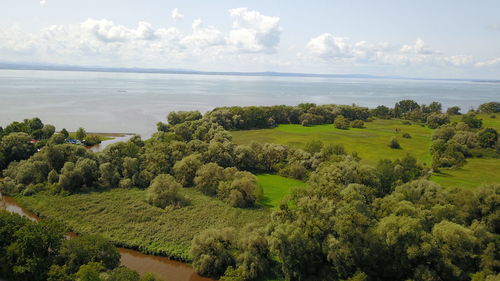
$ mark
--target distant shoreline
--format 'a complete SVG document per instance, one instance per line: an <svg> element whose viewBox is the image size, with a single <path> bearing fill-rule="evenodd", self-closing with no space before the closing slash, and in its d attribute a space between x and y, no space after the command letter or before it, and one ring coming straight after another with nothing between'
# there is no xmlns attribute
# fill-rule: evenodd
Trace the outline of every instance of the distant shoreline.
<svg viewBox="0 0 500 281"><path fill-rule="evenodd" d="M393 76L389 75L385 76L365 74L326 74L304 73L274 72L270 71L260 72L241 72L219 71L203 71L184 69L140 68L135 68L103 67L95 66L91 67L66 65L32 64L10 63L0 62L0 70L23 70L56 71L89 72L134 73L159 74L202 75L225 76L267 77L291 77L314 78L333 78L356 79L379 79L429 81L457 81L479 83L500 83L500 80L490 79L464 78L427 78L415 77Z"/></svg>

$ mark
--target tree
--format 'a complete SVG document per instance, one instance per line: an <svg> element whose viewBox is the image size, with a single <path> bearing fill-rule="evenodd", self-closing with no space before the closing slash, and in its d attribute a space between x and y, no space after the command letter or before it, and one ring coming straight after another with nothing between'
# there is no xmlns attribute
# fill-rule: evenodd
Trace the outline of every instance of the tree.
<svg viewBox="0 0 500 281"><path fill-rule="evenodd" d="M75 135L76 139L82 141L85 139L86 135L87 135L85 130L83 130L85 129L80 127L76 132Z"/></svg>
<svg viewBox="0 0 500 281"><path fill-rule="evenodd" d="M225 179L224 173L224 169L215 163L208 163L201 166L196 172L196 176L194 180L195 187L203 193L209 195L216 195L219 182Z"/></svg>
<svg viewBox="0 0 500 281"><path fill-rule="evenodd" d="M402 115L410 112L420 108L420 107L417 102L416 102L412 100L402 100L395 104L394 111L396 117L401 117Z"/></svg>
<svg viewBox="0 0 500 281"><path fill-rule="evenodd" d="M194 237L191 244L190 254L193 259L193 267L197 273L203 276L214 277L218 277L222 275L228 266L233 266L235 263L235 258L232 253L234 248L233 244L235 239L235 234L233 229L226 228L221 230L207 230Z"/></svg>
<svg viewBox="0 0 500 281"><path fill-rule="evenodd" d="M460 109L461 111L460 107L456 106L453 106L448 108L446 113L449 115L460 115Z"/></svg>
<svg viewBox="0 0 500 281"><path fill-rule="evenodd" d="M173 171L176 179L182 186L192 186L193 182L196 172L202 165L201 158L201 154L192 154L175 163L173 167Z"/></svg>
<svg viewBox="0 0 500 281"><path fill-rule="evenodd" d="M106 281L140 281L140 277L138 273L135 271L122 266L114 269L110 272L108 277Z"/></svg>
<svg viewBox="0 0 500 281"><path fill-rule="evenodd" d="M178 189L182 188L182 185L177 182L173 177L167 174L160 174L154 179L148 189L147 194L147 200L150 204L160 208L164 208L168 206L179 207L183 205L184 201L181 195L178 194Z"/></svg>
<svg viewBox="0 0 500 281"><path fill-rule="evenodd" d="M438 127L447 123L449 123L449 116L445 114L433 112L427 116L427 120L426 121L429 128L434 129L438 128Z"/></svg>
<svg viewBox="0 0 500 281"><path fill-rule="evenodd" d="M489 102L487 103L481 104L478 109L480 112L487 113L499 113L500 111L500 102Z"/></svg>
<svg viewBox="0 0 500 281"><path fill-rule="evenodd" d="M18 161L23 160L28 158L36 152L34 145L30 143L31 138L28 134L20 132L22 133L11 133L3 137L0 142L0 151L5 158L6 165L13 161Z"/></svg>
<svg viewBox="0 0 500 281"><path fill-rule="evenodd" d="M98 262L91 262L89 263L81 266L76 274L76 277L77 275L79 281L103 281L100 277L100 271L101 273L104 269L104 268L102 264Z"/></svg>
<svg viewBox="0 0 500 281"><path fill-rule="evenodd" d="M66 265L70 273L75 273L83 265L92 262L99 262L104 268L111 269L117 267L120 263L120 254L114 245L109 240L97 235L85 235L64 241L61 247L58 258L59 263Z"/></svg>
<svg viewBox="0 0 500 281"><path fill-rule="evenodd" d="M343 129L345 130L349 128L349 121L344 116L340 115L335 118L334 123L335 128L339 129Z"/></svg>
<svg viewBox="0 0 500 281"><path fill-rule="evenodd" d="M389 143L389 147L393 149L397 149L401 148L401 147L396 137L392 136Z"/></svg>
<svg viewBox="0 0 500 281"><path fill-rule="evenodd" d="M69 132L64 128L59 132L66 138L70 137L69 136Z"/></svg>
<svg viewBox="0 0 500 281"><path fill-rule="evenodd" d="M304 149L306 151L312 154L319 153L322 149L324 145L322 141L320 140L313 139L313 140L306 142Z"/></svg>
<svg viewBox="0 0 500 281"><path fill-rule="evenodd" d="M491 128L486 128L478 133L478 135L479 145L484 148L496 147L495 146L498 140L498 133L495 129Z"/></svg>
<svg viewBox="0 0 500 281"><path fill-rule="evenodd" d="M350 123L352 128L364 128L364 121L362 120L354 120Z"/></svg>
<svg viewBox="0 0 500 281"><path fill-rule="evenodd" d="M466 123L470 128L481 128L482 126L482 119L478 119L474 113L470 113L462 115L462 122Z"/></svg>
<svg viewBox="0 0 500 281"><path fill-rule="evenodd" d="M378 106L373 110L373 114L377 117L384 119L389 119L391 116L391 111L388 107L381 105L379 106Z"/></svg>
<svg viewBox="0 0 500 281"><path fill-rule="evenodd" d="M14 235L15 241L7 247L5 257L7 262L6 266L11 270L16 280L24 280L29 281L46 280L47 274L63 239L63 232L60 226L53 224L41 222L42 223L28 223L21 227Z"/></svg>

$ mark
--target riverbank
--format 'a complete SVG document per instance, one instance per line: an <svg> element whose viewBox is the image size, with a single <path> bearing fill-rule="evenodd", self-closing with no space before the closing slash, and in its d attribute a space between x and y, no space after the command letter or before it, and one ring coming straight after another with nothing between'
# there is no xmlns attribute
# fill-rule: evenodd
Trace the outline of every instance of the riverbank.
<svg viewBox="0 0 500 281"><path fill-rule="evenodd" d="M138 272L142 275L149 273L153 273L158 277L164 280L189 281L213 281L213 279L202 277L195 273L192 267L188 264L176 261L163 257L145 254L131 249L123 248L118 248L121 258L120 262L122 266L125 266ZM42 220L38 216L19 205L14 198L2 196L0 195L0 209L5 209L10 212L15 213L28 218L34 221ZM76 233L69 233L67 236L71 238L76 237ZM0 281L7 281L1 279Z"/></svg>

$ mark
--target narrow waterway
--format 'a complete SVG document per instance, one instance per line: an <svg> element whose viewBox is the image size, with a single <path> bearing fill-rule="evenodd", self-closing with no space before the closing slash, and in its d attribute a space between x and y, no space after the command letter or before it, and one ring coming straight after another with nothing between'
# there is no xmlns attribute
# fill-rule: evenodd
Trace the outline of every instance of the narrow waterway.
<svg viewBox="0 0 500 281"><path fill-rule="evenodd" d="M118 248L121 255L121 265L122 265L137 271L142 275L149 272L153 273L158 277L164 280L173 281L215 281L212 279L202 277L195 273L192 267L188 264L171 260L167 258L158 256L148 255L142 253L134 250L123 248ZM31 212L23 208L12 198L7 196L2 196L0 193L0 209L5 209L10 212L18 214L26 217L33 221L38 221L41 219ZM71 238L76 237L76 234L68 232L67 237Z"/></svg>
<svg viewBox="0 0 500 281"><path fill-rule="evenodd" d="M103 141L99 144L89 147L90 150L94 152L100 152L104 150L104 148L111 144L113 144L119 142L125 142L127 141L135 135L129 134L126 135L117 137L113 137L113 139Z"/></svg>

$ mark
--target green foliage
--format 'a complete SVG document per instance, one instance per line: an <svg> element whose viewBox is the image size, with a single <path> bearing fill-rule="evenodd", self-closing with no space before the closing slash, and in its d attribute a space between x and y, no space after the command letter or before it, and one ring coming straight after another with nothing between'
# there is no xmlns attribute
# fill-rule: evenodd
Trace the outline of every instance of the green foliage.
<svg viewBox="0 0 500 281"><path fill-rule="evenodd" d="M195 187L203 193L209 195L215 196L217 193L217 188L220 182L225 179L224 169L215 163L207 163L199 168L196 172L196 176L194 180Z"/></svg>
<svg viewBox="0 0 500 281"><path fill-rule="evenodd" d="M395 104L394 111L394 113L396 117L400 117L404 115L405 114L420 108L420 106L415 101L411 100L402 100Z"/></svg>
<svg viewBox="0 0 500 281"><path fill-rule="evenodd" d="M478 107L478 109L479 111L485 113L496 113L500 112L500 102L490 102L482 104Z"/></svg>
<svg viewBox="0 0 500 281"><path fill-rule="evenodd" d="M75 138L78 140L83 141L87 135L87 134L83 127L82 129L81 127L76 131L75 136Z"/></svg>
<svg viewBox="0 0 500 281"><path fill-rule="evenodd" d="M426 122L429 127L430 128L435 129L441 126L450 122L448 115L440 113L434 113L436 112L429 114L427 117Z"/></svg>
<svg viewBox="0 0 500 281"><path fill-rule="evenodd" d="M310 141L305 143L304 151L305 149L305 151L310 153L313 154L317 153L321 151L324 145L322 141L313 139L313 140Z"/></svg>
<svg viewBox="0 0 500 281"><path fill-rule="evenodd" d="M140 249L144 252L162 255L185 261L191 260L188 252L192 237L209 228L216 228L233 227L240 229L246 224L253 222L263 225L267 223L271 211L266 208L244 209L234 208L224 202L204 195L195 189L180 188L178 193L189 200L189 205L183 208L165 210L152 206L146 202L147 190L134 189L114 189L107 191L63 196L45 195L40 193L30 197L22 197L18 199L22 205L44 217L49 217L61 222L77 233L86 234L98 234L118 244L132 248Z"/></svg>
<svg viewBox="0 0 500 281"><path fill-rule="evenodd" d="M183 187L171 176L167 174L160 174L153 180L148 190L147 197L147 201L152 205L160 208L164 208L168 206L171 206L175 208L183 206L185 203L185 199L179 195L178 190Z"/></svg>
<svg viewBox="0 0 500 281"><path fill-rule="evenodd" d="M82 265L92 262L99 262L104 268L111 269L117 267L120 263L120 254L111 242L97 235L86 235L64 241L61 247L58 259L60 264L66 265L68 272L73 273L77 272Z"/></svg>
<svg viewBox="0 0 500 281"><path fill-rule="evenodd" d="M201 119L202 117L201 113L198 111L179 111L177 112L170 112L167 117L168 122L170 125L174 125L186 122L187 121L193 121Z"/></svg>
<svg viewBox="0 0 500 281"><path fill-rule="evenodd" d="M235 238L235 233L233 229L226 228L219 230L207 230L194 237L191 245L190 254L193 259L193 266L196 272L204 276L217 277L221 276L225 271L227 267L235 264L235 258L232 253L233 249L233 245Z"/></svg>
<svg viewBox="0 0 500 281"><path fill-rule="evenodd" d="M176 162L172 170L174 174L177 181L183 186L188 187L193 185L197 170L202 166L201 155L197 154L194 154L187 156L181 160Z"/></svg>
<svg viewBox="0 0 500 281"><path fill-rule="evenodd" d="M495 129L491 128L486 128L478 133L478 137L479 145L484 148L496 147L495 146L498 141L498 133Z"/></svg>
<svg viewBox="0 0 500 281"><path fill-rule="evenodd" d="M335 128L340 129L341 129L345 130L349 128L350 124L349 122L344 116L340 115L335 118L334 123Z"/></svg>
<svg viewBox="0 0 500 281"><path fill-rule="evenodd" d="M81 266L76 274L77 277L79 281L104 281L100 278L100 274L104 269L104 268L102 264L98 262L92 262Z"/></svg>
<svg viewBox="0 0 500 281"><path fill-rule="evenodd" d="M118 267L110 271L108 278L107 277L106 281L141 281L139 275L136 271L129 269L125 267Z"/></svg>
<svg viewBox="0 0 500 281"><path fill-rule="evenodd" d="M396 137L392 136L390 140L388 146L392 149L400 149L401 147Z"/></svg>
<svg viewBox="0 0 500 281"><path fill-rule="evenodd" d="M351 120L350 126L353 128L364 128L364 124L363 120L353 120L352 122Z"/></svg>
<svg viewBox="0 0 500 281"><path fill-rule="evenodd" d="M446 112L449 115L459 115L461 114L460 111L461 110L460 107L456 106L451 106L453 107L449 107Z"/></svg>
<svg viewBox="0 0 500 281"><path fill-rule="evenodd" d="M482 126L482 119L477 118L475 113L469 113L467 114L462 115L462 117L461 121L468 125L471 128L481 128Z"/></svg>

